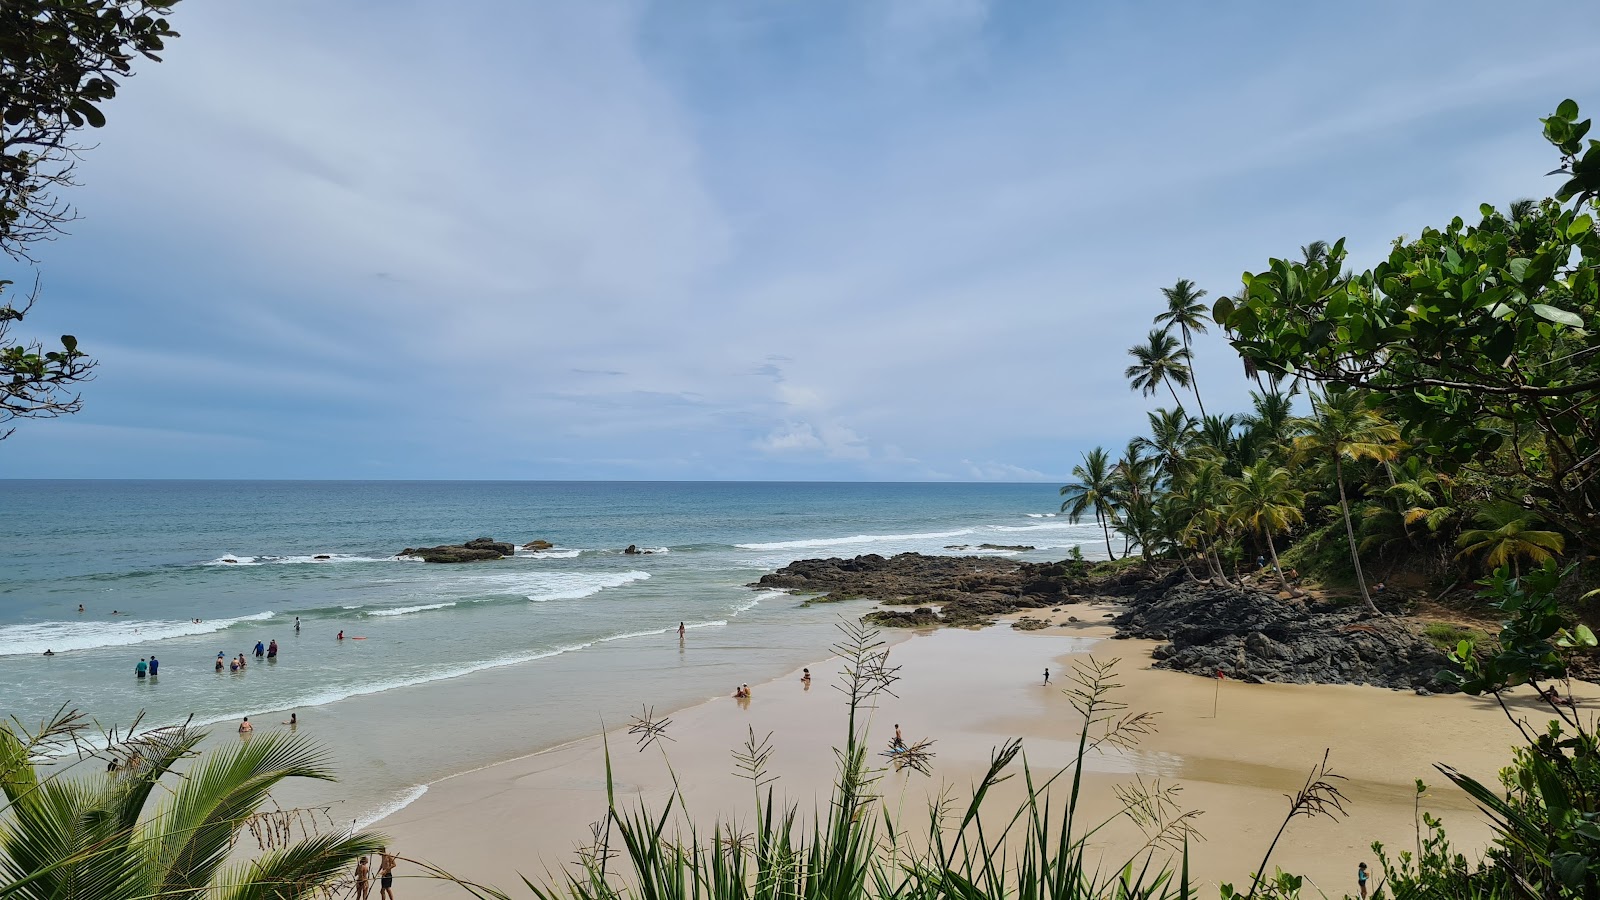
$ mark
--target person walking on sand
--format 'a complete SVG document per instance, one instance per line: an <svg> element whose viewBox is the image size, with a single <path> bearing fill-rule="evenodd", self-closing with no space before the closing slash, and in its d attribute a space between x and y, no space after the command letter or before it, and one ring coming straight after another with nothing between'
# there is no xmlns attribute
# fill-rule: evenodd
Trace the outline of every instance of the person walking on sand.
<svg viewBox="0 0 1600 900"><path fill-rule="evenodd" d="M384 900L393 900L392 886L393 882L393 871L397 863L395 856L387 851L386 847L380 847L380 865L378 874L380 878L380 897Z"/></svg>
<svg viewBox="0 0 1600 900"><path fill-rule="evenodd" d="M1358 884L1361 900L1365 900L1368 896L1368 877L1367 864L1362 861L1358 866Z"/></svg>
<svg viewBox="0 0 1600 900"><path fill-rule="evenodd" d="M803 672L801 680L803 684L809 685L811 681L811 673L809 672L809 668L803 668Z"/></svg>
<svg viewBox="0 0 1600 900"><path fill-rule="evenodd" d="M904 751L906 747L902 734L900 725L897 722L894 727L895 731L893 742L892 749L898 751Z"/></svg>
<svg viewBox="0 0 1600 900"><path fill-rule="evenodd" d="M1047 687L1050 682L1050 671L1047 666L1044 672L1043 684Z"/></svg>
<svg viewBox="0 0 1600 900"><path fill-rule="evenodd" d="M137 679L144 679L147 675L148 665L145 659L142 658L137 664L135 670Z"/></svg>

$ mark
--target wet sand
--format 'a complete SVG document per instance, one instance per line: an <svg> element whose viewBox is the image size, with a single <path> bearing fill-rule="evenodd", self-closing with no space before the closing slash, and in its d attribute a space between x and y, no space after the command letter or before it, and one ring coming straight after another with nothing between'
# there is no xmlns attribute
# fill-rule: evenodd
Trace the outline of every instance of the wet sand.
<svg viewBox="0 0 1600 900"><path fill-rule="evenodd" d="M1376 864L1369 844L1380 839L1396 851L1414 846L1414 781L1430 784L1420 807L1444 818L1456 847L1469 853L1487 841L1488 830L1467 799L1432 767L1442 761L1491 784L1517 733L1493 700L1453 696L1426 697L1369 687L1225 684L1148 668L1152 642L1110 640L1099 608L1068 608L1051 619L1077 614L1085 622L1026 633L1000 626L978 631L942 629L895 645L890 656L902 679L867 720L872 747L881 751L900 723L908 741L934 738L933 776L890 772L881 783L882 800L915 831L925 822L928 800L946 789L963 802L999 743L1020 736L1036 777L1070 762L1081 723L1063 689L1066 670L1089 654L1100 660L1119 658L1116 698L1134 711L1156 711L1159 730L1130 750L1107 750L1088 759L1083 815L1096 822L1118 809L1112 787L1139 779L1179 784L1184 808L1204 810L1196 823L1205 841L1194 846L1190 868L1197 882L1247 884L1309 770L1328 752L1350 815L1338 821L1296 818L1269 863L1303 875L1331 896L1353 890L1356 863ZM661 810L675 776L702 833L719 817L748 819L754 808L750 782L736 776L732 754L752 732L758 740L771 733L776 795L807 812L825 803L845 727L845 699L838 690L838 660L815 663L809 691L799 682L799 672L755 687L750 702L721 698L672 714L666 740L641 752L620 722L608 736L620 803ZM438 781L418 801L377 823L403 855L427 860L459 876L508 889L573 861L605 809L605 754L599 736ZM1113 870L1145 839L1125 822L1108 830L1092 845ZM461 896L458 887L407 877L396 888L404 898ZM1015 808L1023 779L1003 784L992 809ZM1540 724L1550 717L1527 695L1513 709ZM642 683L636 699L650 704L650 684ZM1052 669L1052 685L1041 685L1044 667Z"/></svg>

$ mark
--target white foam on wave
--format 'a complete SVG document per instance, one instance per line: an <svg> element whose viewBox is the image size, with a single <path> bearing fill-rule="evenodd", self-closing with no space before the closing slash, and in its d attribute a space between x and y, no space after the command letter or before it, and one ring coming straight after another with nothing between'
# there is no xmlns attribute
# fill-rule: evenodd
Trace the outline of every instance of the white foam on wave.
<svg viewBox="0 0 1600 900"><path fill-rule="evenodd" d="M19 655L40 655L48 649L58 653L107 647L133 645L180 637L208 634L224 630L238 623L271 619L274 615L272 610L252 615L192 622L126 620L67 622L54 621L0 627L0 656Z"/></svg>
<svg viewBox="0 0 1600 900"><path fill-rule="evenodd" d="M241 556L230 554L225 555L201 564L205 566L217 566L246 567L274 564L312 564L323 565L343 563L409 561L420 559L416 557L370 557L345 554L325 554L290 556L263 555L259 556Z"/></svg>
<svg viewBox="0 0 1600 900"><path fill-rule="evenodd" d="M549 550L537 551L518 551L516 555L520 558L543 559L564 559L577 558L584 551L577 549L554 548Z"/></svg>
<svg viewBox="0 0 1600 900"><path fill-rule="evenodd" d="M672 627L655 630L615 634L578 643L532 653L509 655L398 679L331 689L318 694L290 701L270 709L238 710L195 719L190 723L196 727L236 721L245 716L253 716L294 709L319 707L355 697L456 678L487 670L546 659L590 648L598 644L633 638L665 634L676 630ZM728 624L725 619L687 624L688 629L723 627Z"/></svg>
<svg viewBox="0 0 1600 900"><path fill-rule="evenodd" d="M353 821L352 830L358 831L368 828L382 819L395 814L406 808L427 793L428 785L424 784L415 786L397 795L375 810Z"/></svg>
<svg viewBox="0 0 1600 900"><path fill-rule="evenodd" d="M650 573L631 570L619 573L562 572L509 572L473 575L472 582L492 585L508 593L518 593L535 602L586 598L607 589L650 578Z"/></svg>
<svg viewBox="0 0 1600 900"><path fill-rule="evenodd" d="M766 590L758 593L751 599L741 604L736 605L732 614L736 616L754 608L763 600L775 597L787 596L787 592L779 590Z"/></svg>
<svg viewBox="0 0 1600 900"><path fill-rule="evenodd" d="M1096 527L1091 523L1081 523L1061 522L1019 526L991 525L987 527L995 531L1006 532L1022 532L1059 531L1079 529L1092 529Z"/></svg>
<svg viewBox="0 0 1600 900"><path fill-rule="evenodd" d="M453 607L457 605L455 601L396 608L382 609L368 611L363 615L371 617L384 617L404 615L419 612Z"/></svg>
<svg viewBox="0 0 1600 900"><path fill-rule="evenodd" d="M835 546L889 542L903 542L940 539L963 536L974 533L974 529L966 528L954 531L904 534L866 535L760 543L743 543L734 545L739 549L752 550L774 550L822 548Z"/></svg>
<svg viewBox="0 0 1600 900"><path fill-rule="evenodd" d="M1028 513L1026 517L1033 518L1055 518L1059 513Z"/></svg>

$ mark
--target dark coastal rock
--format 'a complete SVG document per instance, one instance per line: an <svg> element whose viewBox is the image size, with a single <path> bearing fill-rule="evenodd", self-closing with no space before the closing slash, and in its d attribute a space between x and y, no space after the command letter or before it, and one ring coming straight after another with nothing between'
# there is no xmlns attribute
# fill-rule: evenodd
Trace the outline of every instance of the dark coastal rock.
<svg viewBox="0 0 1600 900"><path fill-rule="evenodd" d="M550 542L543 540L533 540L522 545L521 549L531 551L541 551L551 549L554 545Z"/></svg>
<svg viewBox="0 0 1600 900"><path fill-rule="evenodd" d="M1029 545L1001 545L989 543L983 543L978 545L978 549L997 551L1033 551L1036 547Z"/></svg>
<svg viewBox="0 0 1600 900"><path fill-rule="evenodd" d="M496 541L488 536L468 541L460 545L444 545L427 548L406 548L396 555L403 556L416 556L429 563L456 563L497 559L512 556L516 547L510 543Z"/></svg>
<svg viewBox="0 0 1600 900"><path fill-rule="evenodd" d="M648 555L656 552L657 551L647 549L643 550L639 549L636 545L629 544L623 551L624 554L629 555Z"/></svg>
<svg viewBox="0 0 1600 900"><path fill-rule="evenodd" d="M911 611L899 610L878 610L867 614L863 619L867 623L883 627L910 627L914 628L938 626L942 623L940 617L930 607L919 607Z"/></svg>
<svg viewBox="0 0 1600 900"><path fill-rule="evenodd" d="M1186 581L1160 590L1140 592L1115 624L1120 636L1170 641L1152 652L1157 666L1212 678L1221 671L1226 677L1249 682L1364 684L1400 689L1445 692L1452 688L1437 677L1449 668L1448 659L1403 618L1367 617L1357 611L1309 606L1297 599L1284 599L1270 593Z"/></svg>
<svg viewBox="0 0 1600 900"><path fill-rule="evenodd" d="M313 559L321 561L330 560L332 559L331 555L327 554L320 554L313 556Z"/></svg>
<svg viewBox="0 0 1600 900"><path fill-rule="evenodd" d="M938 606L937 619L941 624L965 626L991 624L995 619L1023 610L1058 606L1077 587L1086 586L1087 565L1081 562L1029 563L994 557L954 557L904 553L889 558L873 553L850 558L800 560L763 577L750 587L819 595L824 600L867 599L887 605Z"/></svg>
<svg viewBox="0 0 1600 900"><path fill-rule="evenodd" d="M1011 627L1016 630L1028 631L1041 630L1049 627L1049 623L1043 620L1024 617L1013 622Z"/></svg>

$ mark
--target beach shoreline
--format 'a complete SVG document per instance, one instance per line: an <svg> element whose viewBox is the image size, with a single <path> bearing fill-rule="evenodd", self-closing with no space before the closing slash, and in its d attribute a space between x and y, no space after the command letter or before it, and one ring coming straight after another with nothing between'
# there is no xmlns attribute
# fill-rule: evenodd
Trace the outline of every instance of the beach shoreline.
<svg viewBox="0 0 1600 900"><path fill-rule="evenodd" d="M1444 761L1489 784L1507 760L1517 732L1494 703L1458 695L1426 697L1374 687L1227 683L1149 668L1154 641L1116 640L1102 618L1110 603L1065 606L1049 615L1053 628L1028 632L1008 628L923 630L894 645L889 656L903 679L868 717L868 745L877 749L903 723L908 740L929 737L936 755L932 778L898 772L886 776L884 792L902 815L920 811L929 797L948 791L963 799L1003 741L1019 736L1035 771L1052 770L1070 761L1080 723L1061 688L1066 669L1089 658L1121 658L1115 676L1120 700L1134 710L1159 712L1159 729L1130 751L1100 754L1086 761L1085 814L1097 819L1116 812L1113 788L1137 778L1181 785L1184 806L1204 810L1191 870L1205 884L1248 879L1287 810L1286 800L1326 752L1349 801L1346 821L1296 820L1270 863L1298 873L1337 897L1358 860L1376 864L1368 845L1376 838L1400 850L1413 845L1416 807L1444 817L1457 848L1468 853L1488 841L1488 828L1466 799L1431 766ZM753 807L748 783L735 778L731 750L771 733L779 799L806 811L824 803L836 769L832 748L843 742L844 714L835 658L813 663L811 689L799 685L799 670L756 686L748 704L724 696L670 713L667 738L639 753L626 726L439 779L413 802L374 823L407 856L428 861L458 876L503 888L552 876L591 840L590 825L604 818L608 748L620 807L658 810L677 789L703 834L715 819L747 817ZM1143 838L1128 828L1111 828L1093 847L1111 864ZM451 896L453 889L441 882L412 879L405 896ZM1513 708L1537 724L1544 720L1530 697ZM1415 779L1432 785L1417 805ZM1052 671L1052 685L1042 685L1044 667Z"/></svg>

